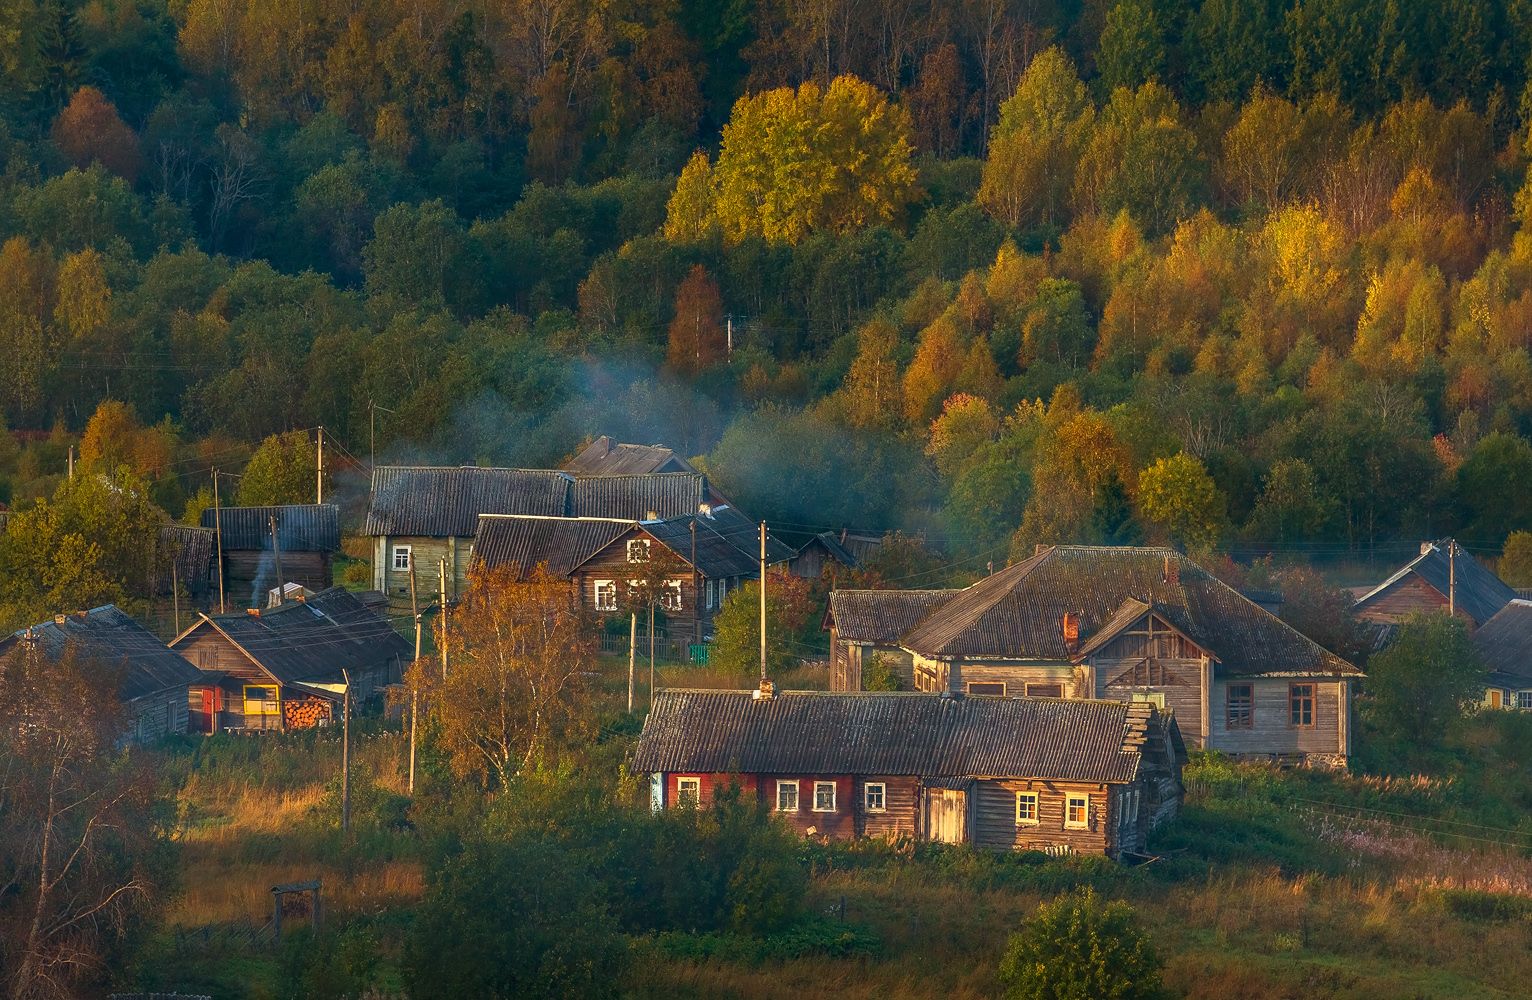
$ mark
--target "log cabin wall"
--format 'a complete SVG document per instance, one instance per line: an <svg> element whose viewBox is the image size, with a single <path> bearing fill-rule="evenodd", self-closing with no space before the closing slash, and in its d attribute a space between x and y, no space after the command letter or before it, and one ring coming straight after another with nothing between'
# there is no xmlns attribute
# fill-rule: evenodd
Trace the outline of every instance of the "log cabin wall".
<svg viewBox="0 0 1532 1000"><path fill-rule="evenodd" d="M269 591L276 586L276 569L273 554L270 550L225 550L223 554L225 599L231 609L241 607L266 607ZM331 554L316 552L282 552L281 559L283 582L297 583L315 592L329 588L332 584Z"/></svg>
<svg viewBox="0 0 1532 1000"><path fill-rule="evenodd" d="M246 719L244 707L244 688L248 685L277 687L277 683L223 636L206 624L177 644L175 649L201 671L226 674L217 684L223 691L220 727L227 729L262 728L278 728L280 716L275 719Z"/></svg>
<svg viewBox="0 0 1532 1000"><path fill-rule="evenodd" d="M920 780L907 776L868 776L856 779L854 784L857 827L861 836L888 839L917 836ZM882 811L866 809L866 786L871 783L881 783L884 787L884 807Z"/></svg>
<svg viewBox="0 0 1532 1000"><path fill-rule="evenodd" d="M1076 669L1069 663L1053 663L1031 662L1027 663L959 660L951 664L948 673L948 690L960 693L976 694L974 685L1004 685L1004 692L994 692L1009 697L1031 696L1072 698L1087 696L1077 689ZM991 691L987 687L978 691Z"/></svg>
<svg viewBox="0 0 1532 1000"><path fill-rule="evenodd" d="M1021 779L982 779L974 783L972 842L977 846L1017 850L1041 850L1064 848L1080 854L1106 854L1114 847L1110 837L1112 814L1108 785ZM1086 828L1081 829L1065 827L1066 799L1070 793L1087 795L1089 815ZM1017 793L1037 793L1039 816L1036 825L1017 823Z"/></svg>
<svg viewBox="0 0 1532 1000"><path fill-rule="evenodd" d="M680 583L680 609L656 608L656 620L664 623L669 640L682 649L692 642L694 624L700 626L698 631L703 638L711 635L713 619L718 609L699 606L699 595L705 604L707 578L699 575L695 580L702 586L702 595L699 594L690 567L680 567L668 579ZM581 605L595 614L612 614L597 607L596 599L596 581L622 582L630 578L633 564L627 561L625 539L619 539L584 564L570 577L577 588ZM731 593L741 584L737 578L726 581L726 592ZM625 619L626 613L616 612Z"/></svg>
<svg viewBox="0 0 1532 1000"><path fill-rule="evenodd" d="M1449 604L1448 598L1415 573L1411 573L1385 591L1372 598L1365 606L1357 610L1357 617L1363 620L1384 623L1398 622L1408 615L1414 613L1446 612ZM1472 620L1463 607L1458 607L1456 612L1459 617Z"/></svg>
<svg viewBox="0 0 1532 1000"><path fill-rule="evenodd" d="M423 606L437 601L440 590L440 562L445 559L448 568L447 583L449 600L455 600L466 590L472 558L472 537L379 536L374 539L374 587L387 595L393 605L408 606L410 590L410 575L408 569L394 569L394 551L396 547L409 547L414 561L418 602Z"/></svg>
<svg viewBox="0 0 1532 1000"><path fill-rule="evenodd" d="M184 734L188 731L189 717L189 688L177 687L139 698L128 703L129 714L134 718L133 739L140 743L152 742L168 734Z"/></svg>
<svg viewBox="0 0 1532 1000"><path fill-rule="evenodd" d="M1231 678L1215 679L1210 706L1211 730L1208 742L1210 748L1234 754L1258 754L1289 753L1311 755L1319 758L1348 756L1349 750L1350 716L1349 681L1309 681L1303 678ZM1228 725L1228 689L1231 684L1251 686L1253 701L1250 727L1230 729ZM1314 690L1314 724L1310 726L1291 725L1291 684L1312 683Z"/></svg>
<svg viewBox="0 0 1532 1000"><path fill-rule="evenodd" d="M838 839L853 839L857 834L857 808L852 796L857 784L852 777L841 775L762 775L758 777L761 798L773 815L785 821L800 834L808 835L812 828L814 835ZM789 811L778 809L778 783L784 781L796 781L798 785L798 809ZM815 786L817 782L832 782L835 786L834 811L818 811L814 810Z"/></svg>

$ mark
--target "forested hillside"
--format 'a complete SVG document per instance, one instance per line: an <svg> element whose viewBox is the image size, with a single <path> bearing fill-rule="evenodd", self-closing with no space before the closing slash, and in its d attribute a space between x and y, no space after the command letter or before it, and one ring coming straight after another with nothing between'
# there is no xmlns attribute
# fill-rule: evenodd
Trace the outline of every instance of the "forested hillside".
<svg viewBox="0 0 1532 1000"><path fill-rule="evenodd" d="M0 4L0 406L12 435L0 442L0 493L15 506L54 490L67 446L105 402L120 445L91 452L145 476L171 514L266 435L322 425L340 448L365 457L374 427L379 457L547 465L591 433L666 443L704 460L722 490L784 527L921 530L973 570L1044 541L1160 540L1236 552L1360 553L1447 532L1494 556L1510 531L1532 528L1532 187L1526 187L1532 6L1525 0L778 0L423 0L358 4L245 0L7 0Z"/></svg>

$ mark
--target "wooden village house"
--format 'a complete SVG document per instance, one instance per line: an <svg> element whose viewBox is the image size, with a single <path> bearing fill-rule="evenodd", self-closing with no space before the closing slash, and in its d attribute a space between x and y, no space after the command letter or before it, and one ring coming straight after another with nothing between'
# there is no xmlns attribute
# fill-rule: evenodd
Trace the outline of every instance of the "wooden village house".
<svg viewBox="0 0 1532 1000"><path fill-rule="evenodd" d="M202 513L202 527L216 530L222 562L225 604L237 608L258 608L265 605L267 592L281 583L296 583L316 593L330 587L333 581L333 557L340 549L339 507L330 504L210 508Z"/></svg>
<svg viewBox="0 0 1532 1000"><path fill-rule="evenodd" d="M658 609L672 643L678 647L711 640L714 619L726 595L759 574L759 528L732 507L722 506L685 516L651 520L594 517L560 518L512 515L481 515L474 545L475 557L488 567L517 566L524 575L540 565L569 582L585 608L597 616L627 614L630 609L622 607L625 585L644 573L646 563L657 562L665 569L664 592ZM774 565L788 559L791 549L768 537L768 565Z"/></svg>
<svg viewBox="0 0 1532 1000"><path fill-rule="evenodd" d="M349 671L353 704L367 701L387 684L397 682L413 656L413 647L382 617L367 608L357 596L338 586L277 607L224 614L203 614L170 644L202 672L191 693L192 729L201 732L299 729L337 719L340 696L334 689Z"/></svg>
<svg viewBox="0 0 1532 1000"><path fill-rule="evenodd" d="M1488 672L1486 690L1482 703L1485 708L1497 709L1502 708L1532 711L1532 600L1518 598L1509 602L1473 633L1472 640L1477 653Z"/></svg>
<svg viewBox="0 0 1532 1000"><path fill-rule="evenodd" d="M653 808L708 807L722 788L734 787L805 835L839 839L862 837L908 838L1002 849L1122 856L1143 855L1149 831L1177 815L1183 795L1181 773L1186 754L1173 717L1148 703L1051 699L994 699L914 693L775 692L767 684L759 691L665 690L658 693L631 762L634 772L650 777Z"/></svg>
<svg viewBox="0 0 1532 1000"><path fill-rule="evenodd" d="M1450 612L1465 620L1471 629L1483 625L1517 596L1515 591L1451 539L1421 543L1419 555L1375 587L1362 594L1353 605L1353 612L1359 619L1377 626L1377 646L1386 645L1392 627L1414 612Z"/></svg>
<svg viewBox="0 0 1532 1000"><path fill-rule="evenodd" d="M113 672L118 682L117 696L124 704L132 723L129 739L139 742L151 741L169 733L188 732L188 698L191 687L200 682L201 674L190 662L112 604L84 611L61 615L0 640L0 656L34 652L55 661L71 648L75 654L98 662Z"/></svg>
<svg viewBox="0 0 1532 1000"><path fill-rule="evenodd" d="M868 661L875 656L888 660L914 689L1000 697L1055 697L1149 702L1172 713L1187 742L1198 747L1324 764L1344 764L1351 748L1351 686L1361 672L1212 576L1180 553L1164 548L1052 546L961 591L835 591L826 622L832 637L832 688L860 690Z"/></svg>
<svg viewBox="0 0 1532 1000"><path fill-rule="evenodd" d="M396 601L408 599L412 558L419 586L432 594L439 589L440 564L446 562L448 599L455 599L466 588L479 514L561 517L585 516L636 519L696 514L708 496L705 477L691 471L581 477L564 471L469 467L381 467L374 470L364 533L373 539L374 588Z"/></svg>

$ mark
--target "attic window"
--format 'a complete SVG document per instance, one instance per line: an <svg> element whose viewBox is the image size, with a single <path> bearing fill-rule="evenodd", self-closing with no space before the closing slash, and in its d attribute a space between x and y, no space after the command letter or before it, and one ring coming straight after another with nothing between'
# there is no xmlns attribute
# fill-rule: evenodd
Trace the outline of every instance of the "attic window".
<svg viewBox="0 0 1532 1000"><path fill-rule="evenodd" d="M627 543L626 552L629 563L647 561L650 556L650 541L646 539L630 539Z"/></svg>

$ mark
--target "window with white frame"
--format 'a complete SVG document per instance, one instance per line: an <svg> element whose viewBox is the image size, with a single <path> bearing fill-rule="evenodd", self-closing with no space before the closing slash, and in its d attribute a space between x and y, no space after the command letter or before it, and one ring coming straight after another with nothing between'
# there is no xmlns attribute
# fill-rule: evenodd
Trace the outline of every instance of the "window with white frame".
<svg viewBox="0 0 1532 1000"><path fill-rule="evenodd" d="M1037 825L1039 821L1039 797L1037 792L1016 792L1016 826L1023 826Z"/></svg>
<svg viewBox="0 0 1532 1000"><path fill-rule="evenodd" d="M1160 691L1131 691L1130 700L1136 703L1147 703L1153 705L1160 710L1164 710L1166 705L1166 697L1164 692Z"/></svg>
<svg viewBox="0 0 1532 1000"><path fill-rule="evenodd" d="M1518 692L1517 697L1517 707L1524 710L1532 710L1532 690Z"/></svg>
<svg viewBox="0 0 1532 1000"><path fill-rule="evenodd" d="M709 579L706 583L706 608L713 609L717 607L716 598L716 585L714 580Z"/></svg>
<svg viewBox="0 0 1532 1000"><path fill-rule="evenodd" d="M717 602L715 607L721 607L726 595L727 587L727 583L725 579L718 580L717 597Z"/></svg>
<svg viewBox="0 0 1532 1000"><path fill-rule="evenodd" d="M1084 794L1069 793L1066 798L1066 806L1064 824L1065 829L1086 829L1089 825L1089 796Z"/></svg>
<svg viewBox="0 0 1532 1000"><path fill-rule="evenodd" d="M392 550L392 569L396 571L407 572L410 568L411 547L407 545L395 545Z"/></svg>
<svg viewBox="0 0 1532 1000"><path fill-rule="evenodd" d="M594 591L594 603L597 611L617 611L617 586L614 580L596 580L593 585Z"/></svg>
<svg viewBox="0 0 1532 1000"><path fill-rule="evenodd" d="M682 586L681 581L666 581L663 586L660 597L660 605L665 611L678 612L682 610Z"/></svg>
<svg viewBox="0 0 1532 1000"><path fill-rule="evenodd" d="M799 791L799 783L795 780L779 780L776 787L777 793L776 810L782 812L794 812L798 811Z"/></svg>
<svg viewBox="0 0 1532 1000"><path fill-rule="evenodd" d="M819 812L832 813L836 811L836 786L834 781L816 781L814 787L813 812Z"/></svg>
<svg viewBox="0 0 1532 1000"><path fill-rule="evenodd" d="M677 782L677 788L676 805L695 807L700 806L700 777L678 777Z"/></svg>
<svg viewBox="0 0 1532 1000"><path fill-rule="evenodd" d="M864 806L866 811L870 813L880 813L886 811L886 784L881 782L869 782L864 787Z"/></svg>
<svg viewBox="0 0 1532 1000"><path fill-rule="evenodd" d="M648 561L650 554L650 541L646 539L629 539L626 548L628 562L639 562Z"/></svg>

